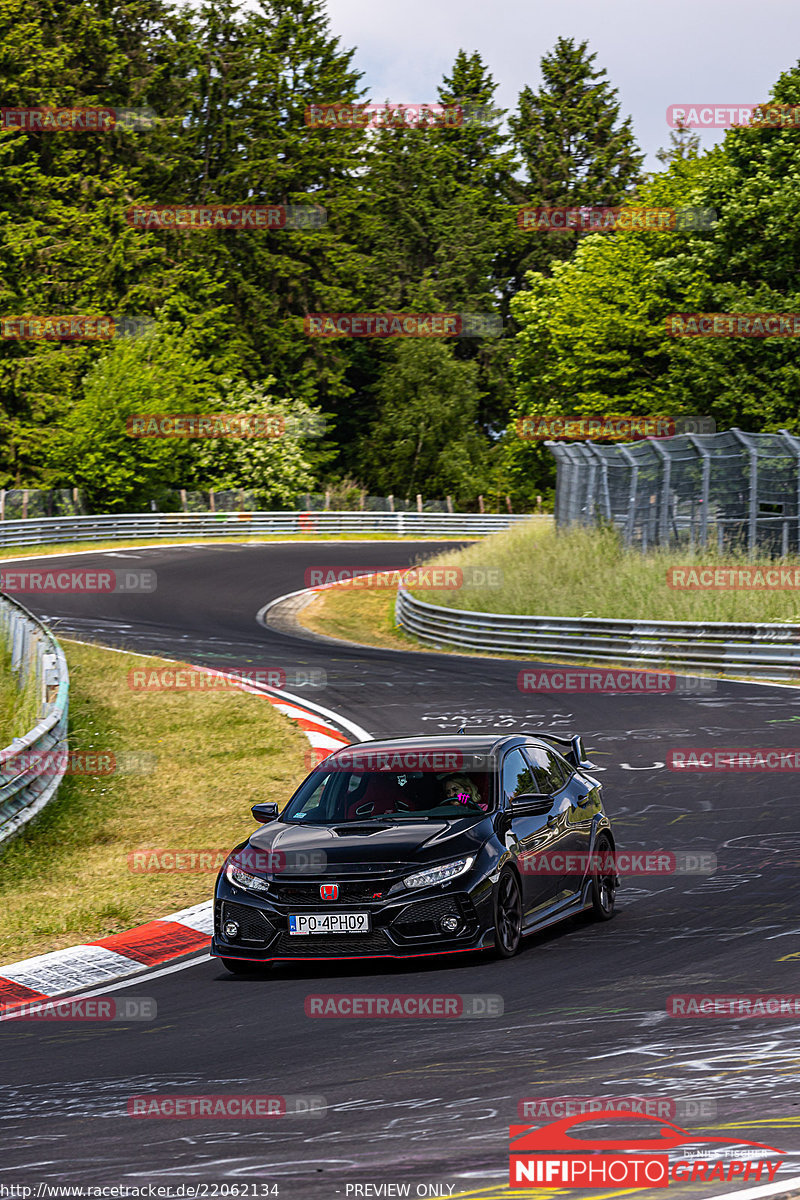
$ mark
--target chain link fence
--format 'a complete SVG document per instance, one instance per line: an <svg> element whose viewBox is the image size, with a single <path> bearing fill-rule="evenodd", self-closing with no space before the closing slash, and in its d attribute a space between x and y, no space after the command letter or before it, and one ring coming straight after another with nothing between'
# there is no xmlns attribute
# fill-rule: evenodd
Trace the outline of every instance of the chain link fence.
<svg viewBox="0 0 800 1200"><path fill-rule="evenodd" d="M558 527L607 523L619 528L626 543L645 551L648 547L681 544L691 548L715 545L720 552L735 550L779 556L800 552L800 438L786 431L772 434L750 434L736 428L716 434L688 434L662 439L649 438L628 444L610 444L546 442L557 461L555 516Z"/></svg>

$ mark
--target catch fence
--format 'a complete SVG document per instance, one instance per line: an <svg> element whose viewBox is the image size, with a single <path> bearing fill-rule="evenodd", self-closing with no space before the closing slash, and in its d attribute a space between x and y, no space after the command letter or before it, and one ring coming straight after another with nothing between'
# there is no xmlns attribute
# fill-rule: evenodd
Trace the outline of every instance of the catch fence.
<svg viewBox="0 0 800 1200"><path fill-rule="evenodd" d="M778 556L800 552L800 437L783 430L778 433L752 434L736 428L716 434L686 434L668 438L649 438L626 444L546 442L557 461L555 519L558 527L607 523L620 530L626 543L644 551L653 546L684 545L691 549L716 545L719 552L740 551Z"/></svg>

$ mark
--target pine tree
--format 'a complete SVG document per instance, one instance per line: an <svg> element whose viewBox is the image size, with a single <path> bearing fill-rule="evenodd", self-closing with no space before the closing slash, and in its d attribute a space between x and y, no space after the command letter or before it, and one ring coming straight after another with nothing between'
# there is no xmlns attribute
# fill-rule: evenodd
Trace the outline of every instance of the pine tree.
<svg viewBox="0 0 800 1200"><path fill-rule="evenodd" d="M552 52L541 59L543 83L536 93L527 85L520 94L517 112L510 118L509 125L525 170L521 185L528 205L536 207L570 205L614 206L623 202L642 179L641 166L644 158L635 141L630 117L621 120L617 90L611 87L605 69L595 68L596 53L588 53L588 42L559 37ZM509 268L514 293L522 287L525 273L531 269L548 271L552 262L569 258L581 234L520 232L516 242L517 256Z"/></svg>

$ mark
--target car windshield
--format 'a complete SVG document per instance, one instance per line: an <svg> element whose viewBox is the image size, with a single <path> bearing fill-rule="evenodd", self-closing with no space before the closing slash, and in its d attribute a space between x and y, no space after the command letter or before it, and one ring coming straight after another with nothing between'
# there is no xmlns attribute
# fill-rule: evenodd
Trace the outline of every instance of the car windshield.
<svg viewBox="0 0 800 1200"><path fill-rule="evenodd" d="M340 824L346 822L404 822L424 820L455 820L484 815L494 807L491 772L380 771L326 770L322 767L311 774L281 814L281 820L311 824Z"/></svg>

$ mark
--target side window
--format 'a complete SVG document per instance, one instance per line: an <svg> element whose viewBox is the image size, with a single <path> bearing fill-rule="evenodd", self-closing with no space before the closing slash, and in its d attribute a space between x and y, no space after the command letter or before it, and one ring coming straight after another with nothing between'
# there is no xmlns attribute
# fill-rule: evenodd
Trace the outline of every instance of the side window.
<svg viewBox="0 0 800 1200"><path fill-rule="evenodd" d="M561 780L560 786L566 785L571 779L574 773L574 769L570 765L562 756L554 752L549 752L549 756L554 771L558 773Z"/></svg>
<svg viewBox="0 0 800 1200"><path fill-rule="evenodd" d="M503 762L502 773L502 789L504 798L506 802L510 801L513 797L527 792L536 792L540 790L532 772L522 753L515 748L507 754Z"/></svg>
<svg viewBox="0 0 800 1200"><path fill-rule="evenodd" d="M542 747L532 746L525 746L525 753L530 761L537 781L537 790L549 794L557 792L563 788L571 776L571 772L567 763L562 760L553 752Z"/></svg>

